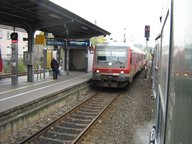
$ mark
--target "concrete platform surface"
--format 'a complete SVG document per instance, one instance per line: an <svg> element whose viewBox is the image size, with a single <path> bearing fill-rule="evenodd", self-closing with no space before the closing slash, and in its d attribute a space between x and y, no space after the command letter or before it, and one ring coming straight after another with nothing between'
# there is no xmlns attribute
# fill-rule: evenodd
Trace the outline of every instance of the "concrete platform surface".
<svg viewBox="0 0 192 144"><path fill-rule="evenodd" d="M48 75L47 73L44 80L42 77L37 79L37 76L34 77L34 82L27 82L27 76L20 76L18 79L18 84L17 86L13 85L11 85L11 78L1 79L0 82L0 116L2 112L3 112L18 106L40 98L50 94L64 89L83 82L87 81L91 79L92 73L78 72L69 72L69 75L63 74L65 75L60 76L59 75L57 80L53 80L52 76Z"/></svg>

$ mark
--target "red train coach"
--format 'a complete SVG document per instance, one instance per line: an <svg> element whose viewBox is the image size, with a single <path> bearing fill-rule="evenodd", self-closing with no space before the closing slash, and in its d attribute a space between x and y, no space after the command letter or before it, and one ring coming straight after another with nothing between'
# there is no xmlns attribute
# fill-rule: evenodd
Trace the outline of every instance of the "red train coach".
<svg viewBox="0 0 192 144"><path fill-rule="evenodd" d="M144 62L145 53L133 45L128 45L127 43L109 42L108 43L98 44L96 47L94 55L93 67L93 71L92 80L96 86L103 87L112 87L116 88L121 87L125 87L128 83L132 82L133 76L143 68Z"/></svg>

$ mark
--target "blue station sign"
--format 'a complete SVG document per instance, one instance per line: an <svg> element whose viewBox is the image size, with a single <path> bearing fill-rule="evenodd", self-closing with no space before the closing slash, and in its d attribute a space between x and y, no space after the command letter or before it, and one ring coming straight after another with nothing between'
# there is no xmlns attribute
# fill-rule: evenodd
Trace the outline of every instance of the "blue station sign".
<svg viewBox="0 0 192 144"><path fill-rule="evenodd" d="M82 41L78 40L69 40L67 44L69 45L67 46L78 46L76 47L80 46L82 47L86 47L90 46L90 41L88 40L80 40Z"/></svg>
<svg viewBox="0 0 192 144"><path fill-rule="evenodd" d="M62 39L46 39L46 45L55 46L66 46L81 47L89 47L90 45L90 41L88 40L67 40L69 41Z"/></svg>
<svg viewBox="0 0 192 144"><path fill-rule="evenodd" d="M66 41L63 39L46 39L46 45L55 46L66 46Z"/></svg>

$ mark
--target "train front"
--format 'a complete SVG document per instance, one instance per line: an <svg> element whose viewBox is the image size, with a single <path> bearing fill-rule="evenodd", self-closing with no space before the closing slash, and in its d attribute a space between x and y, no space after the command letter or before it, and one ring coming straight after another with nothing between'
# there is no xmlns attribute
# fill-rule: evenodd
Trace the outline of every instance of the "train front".
<svg viewBox="0 0 192 144"><path fill-rule="evenodd" d="M101 87L115 87L113 88L121 87L125 87L128 83L129 81L128 72L129 74L128 61L129 56L128 49L129 51L128 46L124 45L126 44L121 45L117 44L105 43L104 44L100 44L96 46L94 58L93 68L93 72L92 79L95 85Z"/></svg>

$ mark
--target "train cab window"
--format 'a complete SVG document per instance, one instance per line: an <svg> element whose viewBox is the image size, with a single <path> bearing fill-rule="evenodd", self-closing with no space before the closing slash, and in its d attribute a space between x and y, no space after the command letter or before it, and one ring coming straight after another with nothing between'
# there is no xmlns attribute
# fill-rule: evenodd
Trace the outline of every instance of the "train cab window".
<svg viewBox="0 0 192 144"><path fill-rule="evenodd" d="M105 49L101 49L97 50L97 61L105 61L103 62L108 61L109 61L110 57L110 52L108 51L103 50Z"/></svg>
<svg viewBox="0 0 192 144"><path fill-rule="evenodd" d="M111 56L111 61L114 61L124 63L126 59L125 60L126 56L126 52L124 51L120 51L116 50L118 51L112 51Z"/></svg>
<svg viewBox="0 0 192 144"><path fill-rule="evenodd" d="M102 62L109 62L109 61L117 63L125 63L127 58L127 48L123 47L97 47L96 55L97 57L97 61Z"/></svg>
<svg viewBox="0 0 192 144"><path fill-rule="evenodd" d="M106 56L98 56L97 59L99 61L106 61L107 57L106 59Z"/></svg>

